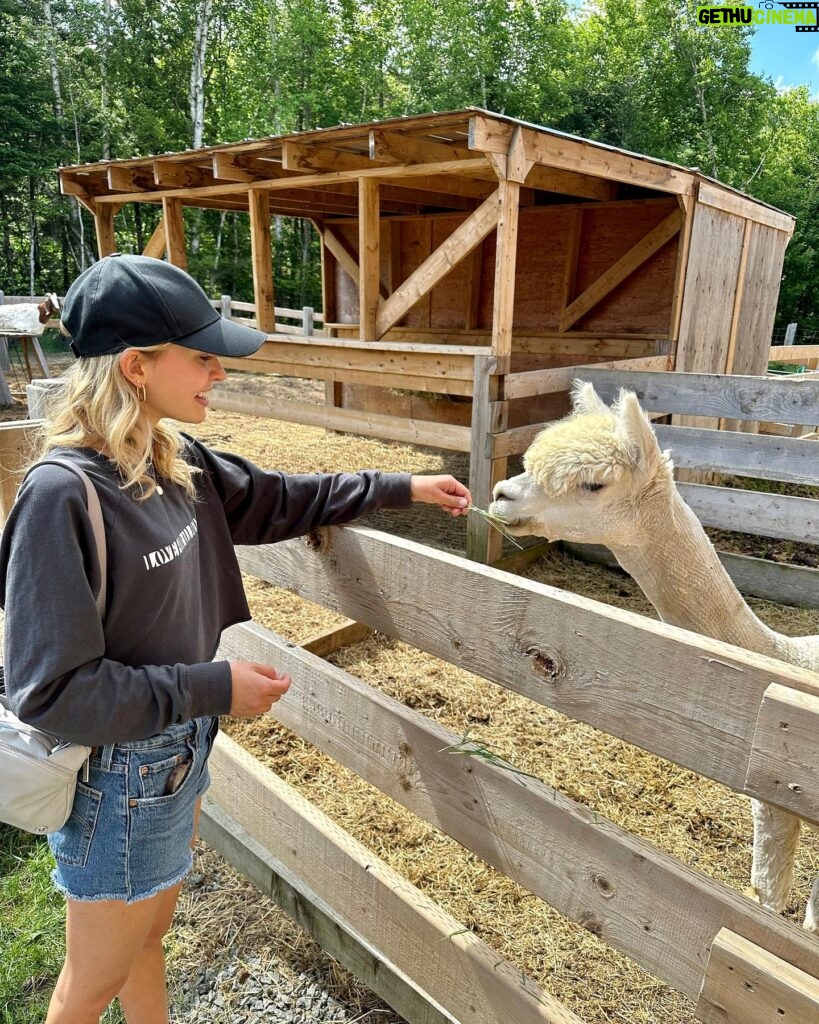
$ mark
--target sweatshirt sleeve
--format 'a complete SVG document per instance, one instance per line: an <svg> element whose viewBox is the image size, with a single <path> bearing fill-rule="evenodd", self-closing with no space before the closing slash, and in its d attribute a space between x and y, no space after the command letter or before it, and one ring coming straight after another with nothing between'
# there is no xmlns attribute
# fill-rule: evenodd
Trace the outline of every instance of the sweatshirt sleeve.
<svg viewBox="0 0 819 1024"><path fill-rule="evenodd" d="M262 470L247 460L229 453L214 451L195 441L190 441L192 459L205 473L205 486L212 487L225 512L233 542L239 544L264 544L301 536L319 527L347 523L380 508L405 508L411 505L410 474L366 470L355 473L287 474Z"/></svg>
<svg viewBox="0 0 819 1024"><path fill-rule="evenodd" d="M67 469L44 465L24 482L0 539L0 603L5 611L4 662L6 688L12 709L23 721L66 740L91 745L145 738L161 731L169 725L202 715L217 715L228 712L231 700L230 668L228 662L130 666L106 657L104 628L95 604L99 581L99 565L82 482Z"/></svg>

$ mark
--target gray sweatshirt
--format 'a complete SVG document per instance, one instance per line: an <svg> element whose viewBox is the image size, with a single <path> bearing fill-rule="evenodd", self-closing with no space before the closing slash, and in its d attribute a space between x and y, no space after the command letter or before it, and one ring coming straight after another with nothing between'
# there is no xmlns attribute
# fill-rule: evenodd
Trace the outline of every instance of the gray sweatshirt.
<svg viewBox="0 0 819 1024"><path fill-rule="evenodd" d="M77 461L92 479L101 500L107 543L107 607L103 623L95 606L100 572L83 483L68 469L54 465L35 467L23 484L0 539L0 604L5 610L5 679L11 706L22 720L64 739L90 745L145 738L196 716L227 714L232 701L229 662L213 660L223 628L250 618L233 544L265 544L302 535L319 526L348 522L375 509L410 505L410 474L361 473L288 475L264 471L238 456L212 450L189 438L184 458L204 471L196 476L197 500L190 500L176 483L160 480L163 492L140 502L122 488L118 471L111 461L90 449L55 449L54 454Z"/></svg>

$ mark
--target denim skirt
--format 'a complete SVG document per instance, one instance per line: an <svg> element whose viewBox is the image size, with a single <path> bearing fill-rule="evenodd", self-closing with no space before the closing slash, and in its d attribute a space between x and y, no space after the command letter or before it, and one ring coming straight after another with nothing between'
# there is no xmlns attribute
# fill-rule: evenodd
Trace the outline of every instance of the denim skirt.
<svg viewBox="0 0 819 1024"><path fill-rule="evenodd" d="M92 753L87 781L79 780L71 816L61 830L49 835L48 842L57 864L52 876L56 888L69 898L80 901L120 900L130 903L149 897L180 882L191 868L195 805L210 783L207 761L218 727L218 718L204 717L173 726L151 738L99 747Z"/></svg>

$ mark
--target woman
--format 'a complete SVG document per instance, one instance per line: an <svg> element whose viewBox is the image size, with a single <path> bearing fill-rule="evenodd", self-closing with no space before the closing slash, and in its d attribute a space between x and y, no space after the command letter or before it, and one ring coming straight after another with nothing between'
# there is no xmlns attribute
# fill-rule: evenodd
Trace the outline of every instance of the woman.
<svg viewBox="0 0 819 1024"><path fill-rule="evenodd" d="M118 997L129 1024L167 1024L168 1013L162 941L191 861L201 797L209 782L207 760L221 714L244 717L265 713L287 692L292 680L266 664L212 661L223 628L250 618L233 547L297 537L323 524L347 522L376 508L406 506L412 501L435 503L456 515L466 512L470 492L452 477L381 473L288 475L262 471L240 457L210 450L164 421L203 422L212 386L226 377L219 356L246 356L262 345L265 335L220 318L199 286L181 270L148 257L116 255L101 260L77 279L67 294L61 323L77 358L46 424L43 449L77 461L92 479L102 503L107 549L107 608L102 621L94 603L101 577L81 479L59 464L35 465L20 489L0 544L0 602L6 610L5 666L8 694L19 718L67 740L94 746L87 777L80 777L71 818L49 841L56 863L54 882L67 898L67 953L47 1016L47 1024L95 1024L113 998Z"/></svg>

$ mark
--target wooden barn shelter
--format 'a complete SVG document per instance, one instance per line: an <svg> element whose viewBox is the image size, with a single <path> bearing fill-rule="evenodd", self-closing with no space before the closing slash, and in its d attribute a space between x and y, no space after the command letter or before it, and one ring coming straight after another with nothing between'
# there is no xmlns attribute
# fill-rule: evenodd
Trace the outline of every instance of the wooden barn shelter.
<svg viewBox="0 0 819 1024"><path fill-rule="evenodd" d="M66 167L59 170L62 192L75 196L94 214L100 256L116 251L115 215L126 202L162 204L162 217L144 252L186 267L184 206L248 212L250 220L256 322L270 335L259 353L234 367L327 381L327 404L244 402L242 411L470 453L470 486L477 505L486 506L494 482L506 475L507 458L526 450L534 425L564 413L569 382L589 363L624 369L765 374L785 248L794 228L794 218L698 172L474 108L307 132L162 155ZM271 225L273 216L309 217L321 237L324 329L321 335L284 333L276 326ZM469 521L468 555L495 562L501 540L479 516Z"/></svg>

